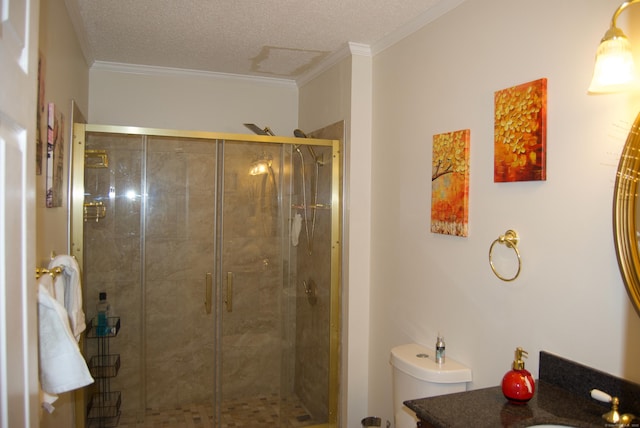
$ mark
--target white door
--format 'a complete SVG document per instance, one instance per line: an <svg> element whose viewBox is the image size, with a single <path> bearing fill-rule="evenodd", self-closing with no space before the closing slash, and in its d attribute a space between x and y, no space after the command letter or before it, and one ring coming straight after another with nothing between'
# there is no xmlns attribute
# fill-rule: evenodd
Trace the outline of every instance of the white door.
<svg viewBox="0 0 640 428"><path fill-rule="evenodd" d="M34 272L35 266L35 124L37 100L37 78L38 0L0 0L0 235L3 239L0 243L0 428L38 427L37 304Z"/></svg>

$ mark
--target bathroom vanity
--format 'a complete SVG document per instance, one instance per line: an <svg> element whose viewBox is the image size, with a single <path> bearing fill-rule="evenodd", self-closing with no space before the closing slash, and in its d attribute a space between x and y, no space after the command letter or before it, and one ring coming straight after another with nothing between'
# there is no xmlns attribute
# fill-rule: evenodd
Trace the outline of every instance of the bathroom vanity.
<svg viewBox="0 0 640 428"><path fill-rule="evenodd" d="M479 428L490 428L501 427L520 428L547 424L562 425L581 428L601 428L609 425L601 416L610 410L610 404L598 402L590 397L590 390L596 388L620 399L619 412L640 415L640 385L610 375L543 351L540 354L539 378L536 383L536 391L532 399L526 404L510 404L504 397L500 386L420 399L406 401L405 405L415 412L419 419L418 428L472 427ZM640 420L636 419L629 427L640 427Z"/></svg>

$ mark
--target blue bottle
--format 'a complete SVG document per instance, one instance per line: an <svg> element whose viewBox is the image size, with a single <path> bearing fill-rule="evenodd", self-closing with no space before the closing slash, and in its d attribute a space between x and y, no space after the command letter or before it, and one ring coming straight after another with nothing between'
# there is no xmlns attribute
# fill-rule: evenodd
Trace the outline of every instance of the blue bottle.
<svg viewBox="0 0 640 428"><path fill-rule="evenodd" d="M96 336L107 336L110 332L108 320L110 308L110 305L107 300L107 296L106 292L99 292L99 302L96 307L97 309L97 317Z"/></svg>

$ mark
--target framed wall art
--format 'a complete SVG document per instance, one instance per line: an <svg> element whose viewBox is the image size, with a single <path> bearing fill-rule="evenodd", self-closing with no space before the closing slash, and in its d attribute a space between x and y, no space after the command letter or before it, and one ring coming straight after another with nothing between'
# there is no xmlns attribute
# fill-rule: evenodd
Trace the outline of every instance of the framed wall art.
<svg viewBox="0 0 640 428"><path fill-rule="evenodd" d="M36 175L42 175L43 165L43 149L44 145L42 136L43 116L45 116L44 89L44 77L45 63L44 65L45 58L40 51L38 59L38 73L37 77L38 81L37 109L36 120Z"/></svg>
<svg viewBox="0 0 640 428"><path fill-rule="evenodd" d="M62 206L63 156L64 136L63 138L64 120L62 113L56 107L54 103L48 103L47 138L46 177L46 207L51 208Z"/></svg>
<svg viewBox="0 0 640 428"><path fill-rule="evenodd" d="M537 80L495 92L494 103L494 182L541 181L546 180L546 138L547 104L547 78Z"/></svg>
<svg viewBox="0 0 640 428"><path fill-rule="evenodd" d="M434 135L433 140L432 175L431 231L435 233L459 236L468 236L469 167L470 129L456 131Z"/></svg>

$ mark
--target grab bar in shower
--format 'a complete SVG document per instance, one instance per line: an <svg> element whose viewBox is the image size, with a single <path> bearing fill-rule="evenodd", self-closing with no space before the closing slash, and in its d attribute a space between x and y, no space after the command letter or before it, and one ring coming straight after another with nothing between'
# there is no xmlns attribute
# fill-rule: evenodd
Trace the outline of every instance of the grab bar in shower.
<svg viewBox="0 0 640 428"><path fill-rule="evenodd" d="M212 291L212 275L209 271L205 275L205 302L204 302L206 313L209 314L211 313L212 305L211 297Z"/></svg>

